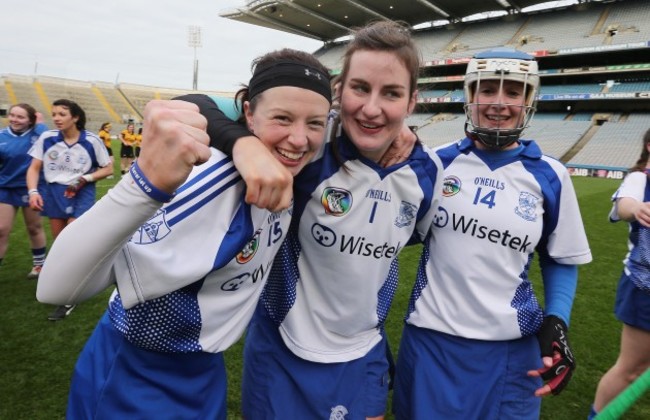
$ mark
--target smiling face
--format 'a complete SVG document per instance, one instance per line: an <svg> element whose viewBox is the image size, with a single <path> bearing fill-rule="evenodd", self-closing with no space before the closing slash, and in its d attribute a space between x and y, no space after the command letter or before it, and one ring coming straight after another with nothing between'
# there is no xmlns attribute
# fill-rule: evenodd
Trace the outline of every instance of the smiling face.
<svg viewBox="0 0 650 420"><path fill-rule="evenodd" d="M74 127L76 128L76 123L79 118L77 117L73 117L69 109L64 106L56 105L52 107L52 117L54 124L56 128L62 131L68 130Z"/></svg>
<svg viewBox="0 0 650 420"><path fill-rule="evenodd" d="M477 126L489 128L508 129L512 129L521 125L523 121L525 100L524 91L524 84L520 82L505 80L501 88L499 80L481 80L472 105L473 123Z"/></svg>
<svg viewBox="0 0 650 420"><path fill-rule="evenodd" d="M325 97L311 90L290 86L279 86L265 90L255 98L256 102L253 108L249 102L244 102L244 110L248 127L267 147L276 159L286 167L295 176L308 163L324 141L325 129L330 104Z"/></svg>
<svg viewBox="0 0 650 420"><path fill-rule="evenodd" d="M526 95L524 83L504 79L502 87L500 80L481 80L473 94L472 102L468 105L473 126L485 130L492 130L496 132L502 130L510 130L522 127L526 114ZM476 147L487 148L483 143L478 142ZM505 148L517 147L517 143L512 143Z"/></svg>
<svg viewBox="0 0 650 420"><path fill-rule="evenodd" d="M9 125L14 133L22 133L26 131L30 128L31 124L28 111L19 106L15 106L10 109L8 116Z"/></svg>
<svg viewBox="0 0 650 420"><path fill-rule="evenodd" d="M377 162L398 135L407 116L414 109L417 92L410 93L410 74L403 62L392 52L360 50L353 53L350 59L349 69L341 87L341 122L348 136L363 156Z"/></svg>

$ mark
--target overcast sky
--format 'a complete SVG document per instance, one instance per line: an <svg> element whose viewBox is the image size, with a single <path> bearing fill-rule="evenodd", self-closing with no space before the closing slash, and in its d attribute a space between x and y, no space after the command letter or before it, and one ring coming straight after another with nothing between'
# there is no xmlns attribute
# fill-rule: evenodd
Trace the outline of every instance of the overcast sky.
<svg viewBox="0 0 650 420"><path fill-rule="evenodd" d="M198 89L203 90L234 91L250 78L250 64L253 59L265 52L284 47L289 47L313 52L323 44L319 41L218 17L220 11L245 6L245 0L107 0L103 1L81 0L20 0L2 8L0 20L0 74L42 75L81 80L144 84L153 86L191 89L194 51L188 44L188 25L197 25L202 27L202 47L197 49L199 64Z"/></svg>
<svg viewBox="0 0 650 420"><path fill-rule="evenodd" d="M80 80L143 84L152 86L192 89L194 50L188 44L188 27L195 24L202 28L202 47L197 49L199 65L198 89L234 92L250 78L250 63L255 57L272 50L288 47L314 52L322 45L320 41L218 17L220 11L245 6L246 0L18 0L4 6L0 15L0 74L41 75ZM578 0L560 0L549 4L575 4Z"/></svg>

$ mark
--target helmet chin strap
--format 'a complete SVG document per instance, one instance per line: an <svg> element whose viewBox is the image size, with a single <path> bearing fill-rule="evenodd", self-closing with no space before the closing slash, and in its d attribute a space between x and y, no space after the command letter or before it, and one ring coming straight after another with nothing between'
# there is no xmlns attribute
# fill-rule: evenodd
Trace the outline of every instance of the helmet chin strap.
<svg viewBox="0 0 650 420"><path fill-rule="evenodd" d="M511 145L519 140L521 133L524 129L494 130L490 130L474 127L469 121L465 121L465 131L468 137L469 138L474 141L478 141L487 147L494 150L501 150Z"/></svg>

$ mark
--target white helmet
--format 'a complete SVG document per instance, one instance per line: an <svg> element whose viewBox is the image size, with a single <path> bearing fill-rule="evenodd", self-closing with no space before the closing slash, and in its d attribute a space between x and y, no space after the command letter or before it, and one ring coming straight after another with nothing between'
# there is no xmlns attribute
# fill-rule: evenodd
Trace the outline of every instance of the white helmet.
<svg viewBox="0 0 650 420"><path fill-rule="evenodd" d="M503 148L518 140L522 132L528 125L535 112L539 86L538 65L534 58L529 54L510 48L498 48L475 54L468 64L464 81L465 101L464 107L466 115L465 131L470 138L480 141L490 148ZM524 102L521 106L523 115L516 127L505 129L483 126L480 122L480 117L472 118L472 105L478 105L475 94L479 89L482 80L498 80L501 88L506 80L516 81L524 84Z"/></svg>

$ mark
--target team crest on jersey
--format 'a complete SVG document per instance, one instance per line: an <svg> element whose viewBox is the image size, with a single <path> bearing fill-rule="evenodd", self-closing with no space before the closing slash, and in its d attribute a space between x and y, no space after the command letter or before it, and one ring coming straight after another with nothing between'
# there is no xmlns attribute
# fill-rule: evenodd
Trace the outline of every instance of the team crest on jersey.
<svg viewBox="0 0 650 420"><path fill-rule="evenodd" d="M259 247L261 233L262 229L258 229L255 233L252 239L247 243L239 254L235 257L237 262L240 264L244 264L248 262L253 258Z"/></svg>
<svg viewBox="0 0 650 420"><path fill-rule="evenodd" d="M170 233L171 231L166 221L166 212L163 210L159 210L132 235L131 242L138 244L149 244L154 243L162 239Z"/></svg>
<svg viewBox="0 0 650 420"><path fill-rule="evenodd" d="M58 159L59 154L58 151L54 150L50 150L48 153L48 157L52 160L54 160Z"/></svg>
<svg viewBox="0 0 650 420"><path fill-rule="evenodd" d="M326 213L337 217L345 215L350 209L352 205L352 194L348 191L344 189L332 187L328 187L324 189L321 199L321 201Z"/></svg>
<svg viewBox="0 0 650 420"><path fill-rule="evenodd" d="M535 221L537 217L535 212L537 203L539 198L528 192L521 192L519 196L518 205L515 209L515 213L519 216L528 221Z"/></svg>
<svg viewBox="0 0 650 420"><path fill-rule="evenodd" d="M461 187L461 182L459 178L455 176L451 175L446 177L443 181L443 190L442 192L444 197L450 197L456 194L460 191Z"/></svg>
<svg viewBox="0 0 650 420"><path fill-rule="evenodd" d="M400 205L399 214L395 219L394 225L400 228L411 225L416 216L417 211L418 207L416 205L403 201L402 201Z"/></svg>
<svg viewBox="0 0 650 420"><path fill-rule="evenodd" d="M342 405L337 405L331 409L331 413L329 419L330 420L345 420L347 413L348 415L348 410Z"/></svg>

